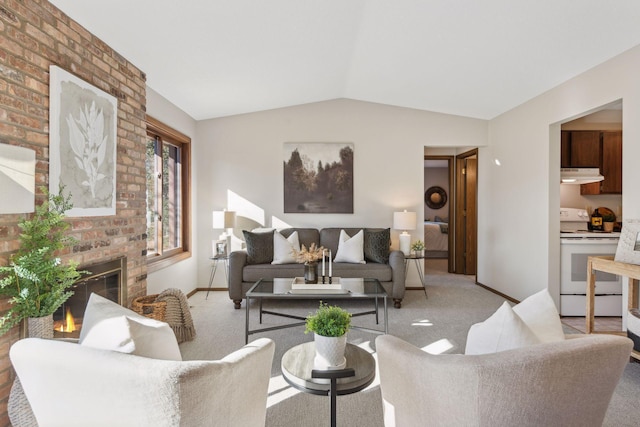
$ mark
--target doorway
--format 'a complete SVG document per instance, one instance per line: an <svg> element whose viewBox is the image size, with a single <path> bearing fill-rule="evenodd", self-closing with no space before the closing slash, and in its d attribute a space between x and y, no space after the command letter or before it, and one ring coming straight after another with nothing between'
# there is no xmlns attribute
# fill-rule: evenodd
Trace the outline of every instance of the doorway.
<svg viewBox="0 0 640 427"><path fill-rule="evenodd" d="M428 260L447 260L447 273L475 275L477 271L477 198L478 150L452 147L448 150L426 148L424 158L424 236L426 249L425 255Z"/></svg>

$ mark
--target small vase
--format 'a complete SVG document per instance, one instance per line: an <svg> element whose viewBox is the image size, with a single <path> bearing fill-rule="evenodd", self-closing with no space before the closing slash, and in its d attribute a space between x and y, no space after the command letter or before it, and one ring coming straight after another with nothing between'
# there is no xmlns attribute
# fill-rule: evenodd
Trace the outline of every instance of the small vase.
<svg viewBox="0 0 640 427"><path fill-rule="evenodd" d="M346 365L345 351L347 342L347 335L345 334L340 337L328 337L316 334L314 334L314 338L316 350L316 355L314 359L314 368L324 370L333 369L343 369Z"/></svg>
<svg viewBox="0 0 640 427"><path fill-rule="evenodd" d="M305 283L310 284L314 284L318 283L317 266L318 268L317 262L305 262L304 265L304 279Z"/></svg>

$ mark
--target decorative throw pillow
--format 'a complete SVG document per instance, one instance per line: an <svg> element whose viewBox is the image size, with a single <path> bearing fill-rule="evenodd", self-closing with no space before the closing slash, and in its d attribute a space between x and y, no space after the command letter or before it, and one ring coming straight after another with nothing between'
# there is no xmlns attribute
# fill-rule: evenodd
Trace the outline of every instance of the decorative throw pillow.
<svg viewBox="0 0 640 427"><path fill-rule="evenodd" d="M483 322L472 325L468 333L466 345L465 354L470 355L475 355L491 353L529 346L540 343L540 341L529 327L525 323L513 310L506 300L503 304L493 315Z"/></svg>
<svg viewBox="0 0 640 427"><path fill-rule="evenodd" d="M296 262L296 258L295 253L300 251L300 246L298 232L294 231L287 239L280 233L276 231L273 235L274 246L273 249L273 259L272 264L288 264Z"/></svg>
<svg viewBox="0 0 640 427"><path fill-rule="evenodd" d="M365 260L378 263L388 263L390 246L391 243L390 238L390 229L388 228L384 230L376 231L365 229L364 232L364 254Z"/></svg>
<svg viewBox="0 0 640 427"><path fill-rule="evenodd" d="M351 238L343 229L340 232L338 247L334 261L334 262L353 263L358 263L365 264L363 247L364 243L364 234L362 229Z"/></svg>
<svg viewBox="0 0 640 427"><path fill-rule="evenodd" d="M565 336L559 314L552 298L547 289L543 290L527 298L513 307L513 311L525 322L538 338L542 342L546 342L561 341L565 339Z"/></svg>
<svg viewBox="0 0 640 427"><path fill-rule="evenodd" d="M90 297L86 308L79 339L79 344L90 347L133 354L144 357L166 360L182 360L180 350L174 333L167 323L144 317L93 292Z"/></svg>
<svg viewBox="0 0 640 427"><path fill-rule="evenodd" d="M267 264L273 262L274 238L274 232L254 233L249 231L243 230L244 237L248 256L247 261L248 264Z"/></svg>

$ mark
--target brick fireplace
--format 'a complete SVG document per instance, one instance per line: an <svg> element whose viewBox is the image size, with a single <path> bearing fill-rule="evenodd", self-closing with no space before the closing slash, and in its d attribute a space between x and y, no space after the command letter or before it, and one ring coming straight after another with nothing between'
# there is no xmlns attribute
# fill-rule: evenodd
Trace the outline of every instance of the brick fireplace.
<svg viewBox="0 0 640 427"><path fill-rule="evenodd" d="M89 83L115 96L118 101L117 123L116 204L116 215L68 218L71 228L70 233L78 243L60 254L63 261L73 260L85 268L120 258L125 274L122 278L120 302L127 307L134 297L146 295L146 184L145 161L146 133L146 74L82 26L71 19L46 0L5 0L0 5L0 75L0 142L32 149L36 154L36 204L41 203L45 197L39 187L49 184L49 65L57 65ZM20 338L20 328L16 327L0 338L0 427L10 426L6 410L7 397L15 376L8 355L9 347ZM23 214L0 215L0 264L7 265L11 254L18 250L20 229L17 225ZM9 308L9 301L0 298L0 312Z"/></svg>
<svg viewBox="0 0 640 427"><path fill-rule="evenodd" d="M127 305L126 257L121 257L114 260L99 263L80 268L87 272L71 289L74 293L54 314L54 338L78 338L81 330L84 314L90 295L95 293L121 305Z"/></svg>

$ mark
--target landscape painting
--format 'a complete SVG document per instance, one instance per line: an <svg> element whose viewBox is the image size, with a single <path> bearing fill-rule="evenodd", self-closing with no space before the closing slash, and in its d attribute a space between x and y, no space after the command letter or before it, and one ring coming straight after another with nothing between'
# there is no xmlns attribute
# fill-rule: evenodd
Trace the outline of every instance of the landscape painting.
<svg viewBox="0 0 640 427"><path fill-rule="evenodd" d="M117 101L115 97L78 78L57 66L51 66L50 71L51 82L50 89L50 175L49 190L54 194L58 193L59 185L63 185L65 194L70 194L74 207L65 214L69 216L104 216L116 214L116 150L117 128Z"/></svg>
<svg viewBox="0 0 640 427"><path fill-rule="evenodd" d="M285 143L283 168L284 174L284 213L353 213L353 171L354 149L352 143Z"/></svg>

